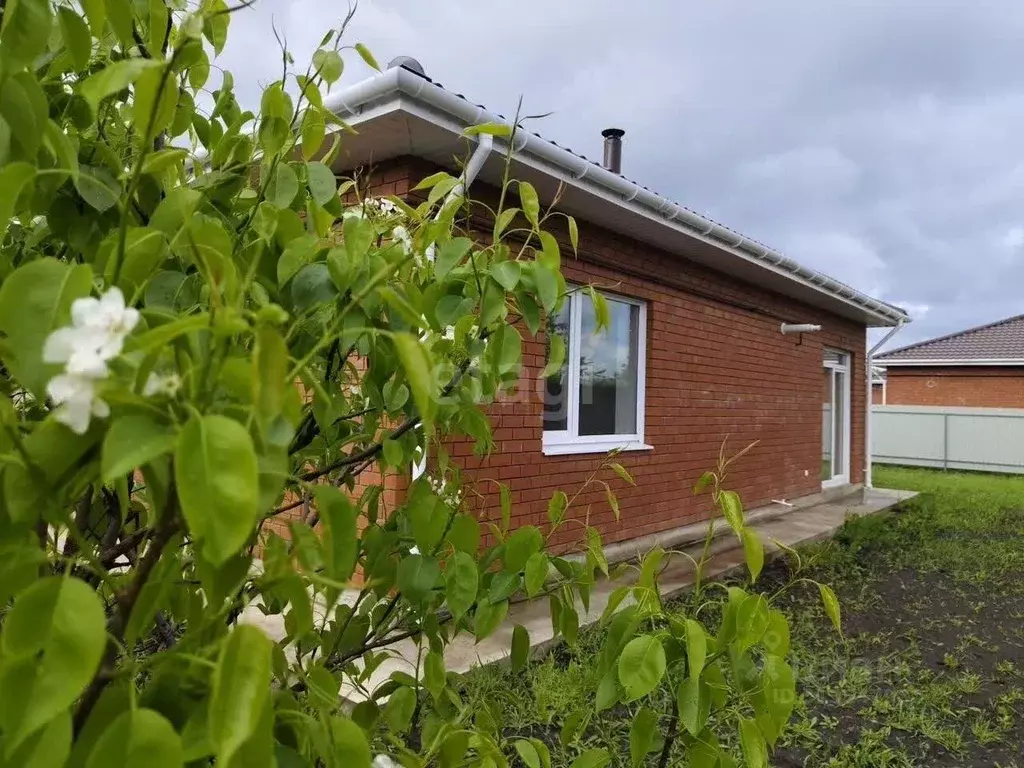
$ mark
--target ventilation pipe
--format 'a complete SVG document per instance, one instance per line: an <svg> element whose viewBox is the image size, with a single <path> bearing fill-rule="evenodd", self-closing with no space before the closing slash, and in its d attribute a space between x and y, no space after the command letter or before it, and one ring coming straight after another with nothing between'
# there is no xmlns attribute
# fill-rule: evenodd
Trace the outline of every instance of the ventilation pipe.
<svg viewBox="0 0 1024 768"><path fill-rule="evenodd" d="M604 142L603 167L607 170L617 174L621 173L622 138L625 132L624 130L616 128L608 128L602 131Z"/></svg>
<svg viewBox="0 0 1024 768"><path fill-rule="evenodd" d="M817 324L805 324L783 323L780 326L781 333L785 335L792 334L817 332L821 331L822 326Z"/></svg>

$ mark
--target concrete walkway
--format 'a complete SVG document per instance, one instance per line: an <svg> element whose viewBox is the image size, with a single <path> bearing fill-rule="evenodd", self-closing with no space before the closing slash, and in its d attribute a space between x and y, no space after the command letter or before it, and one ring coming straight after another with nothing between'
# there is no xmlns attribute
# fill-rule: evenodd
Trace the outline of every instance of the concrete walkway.
<svg viewBox="0 0 1024 768"><path fill-rule="evenodd" d="M917 494L912 492L871 488L831 501L790 509L782 507L754 511L747 516L748 522L761 536L766 548L766 561L779 554L779 549L770 542L772 538L789 546L830 538L848 517L880 513ZM463 633L448 646L445 659L448 670L462 673L475 666L501 661L509 656L514 625L519 624L528 629L534 654L551 646L553 639L548 601L543 599L513 604L505 622L495 633L479 644L471 634ZM746 567L743 550L724 522L720 521L712 548L713 556L706 568L705 579L717 578L734 569ZM693 565L687 557L676 554L669 556L660 581L663 596L671 596L689 588L693 580ZM417 648L410 639L396 644L390 648L396 655L381 665L371 679L370 690L384 681L396 670L415 673ZM635 581L636 569L631 569L618 581L601 580L593 588L589 613L578 606L581 627L593 624L599 619L614 588ZM664 544L699 558L706 529L702 524L693 528L692 544ZM353 702L364 698L359 692L342 690L342 694Z"/></svg>

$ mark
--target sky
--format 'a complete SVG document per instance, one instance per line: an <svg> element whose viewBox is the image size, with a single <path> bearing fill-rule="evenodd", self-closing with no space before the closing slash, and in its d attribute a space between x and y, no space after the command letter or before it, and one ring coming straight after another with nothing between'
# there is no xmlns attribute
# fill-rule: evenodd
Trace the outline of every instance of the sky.
<svg viewBox="0 0 1024 768"><path fill-rule="evenodd" d="M830 0L825 4L794 0L636 0L518 0L512 4L481 0L362 0L346 36L347 43L365 42L382 65L398 54L415 56L433 79L494 111L511 116L521 95L526 114L553 113L530 128L591 158L601 158L601 128L624 128L624 175L871 295L906 308L915 320L893 339L889 348L1024 312L1024 46L1024 4L1016 0ZM216 63L233 72L242 104L257 106L260 88L279 77L281 59L271 25L285 37L296 62L306 62L326 29L342 20L349 5L336 0L258 0L252 8L233 14L228 46ZM350 50L340 88L373 74Z"/></svg>

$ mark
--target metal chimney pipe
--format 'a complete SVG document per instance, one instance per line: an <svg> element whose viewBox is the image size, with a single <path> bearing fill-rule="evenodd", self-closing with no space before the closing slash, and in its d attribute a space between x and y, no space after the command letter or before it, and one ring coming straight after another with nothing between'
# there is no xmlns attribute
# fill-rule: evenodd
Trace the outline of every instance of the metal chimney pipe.
<svg viewBox="0 0 1024 768"><path fill-rule="evenodd" d="M602 135L604 138L604 149L603 166L608 170L615 173L621 173L622 138L625 132L624 130L616 128L608 128L602 131Z"/></svg>

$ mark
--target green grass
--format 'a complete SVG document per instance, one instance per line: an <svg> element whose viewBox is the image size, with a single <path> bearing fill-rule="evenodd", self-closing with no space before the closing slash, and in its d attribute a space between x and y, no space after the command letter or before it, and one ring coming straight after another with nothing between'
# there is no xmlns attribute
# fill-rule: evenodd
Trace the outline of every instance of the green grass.
<svg viewBox="0 0 1024 768"><path fill-rule="evenodd" d="M789 728L772 759L772 765L841 768L902 768L912 766L987 766L1024 768L1024 609L1024 478L883 467L876 469L876 485L922 492L895 514L850 521L832 541L807 549L817 556L812 577L834 586L842 602L844 634L840 639L825 619L815 590L800 587L785 595L778 606L789 616L800 697ZM560 647L519 674L497 666L477 670L466 677L466 694L473 707L488 707L507 736L537 736L553 746L553 765L570 766L578 747L562 748L558 736L566 715L594 698L594 669L603 638L600 630L583 631L576 649ZM586 747L604 746L614 755L613 766L628 765L628 732L636 707L622 706L594 718L582 737ZM780 564L766 570L761 588L767 591L785 577ZM641 702L668 711L670 701ZM681 751L675 764L686 766Z"/></svg>

